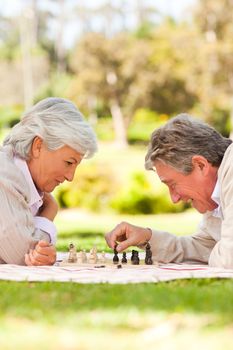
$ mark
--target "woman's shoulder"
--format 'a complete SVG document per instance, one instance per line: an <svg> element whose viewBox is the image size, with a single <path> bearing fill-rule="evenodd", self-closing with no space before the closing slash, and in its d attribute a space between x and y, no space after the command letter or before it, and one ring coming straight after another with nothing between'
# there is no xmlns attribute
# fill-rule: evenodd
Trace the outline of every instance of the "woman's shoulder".
<svg viewBox="0 0 233 350"><path fill-rule="evenodd" d="M6 187L14 189L18 192L22 193L28 191L28 186L25 178L23 174L20 170L16 165L14 161L14 155L11 149L7 147L0 147L0 184L3 184L5 188Z"/></svg>

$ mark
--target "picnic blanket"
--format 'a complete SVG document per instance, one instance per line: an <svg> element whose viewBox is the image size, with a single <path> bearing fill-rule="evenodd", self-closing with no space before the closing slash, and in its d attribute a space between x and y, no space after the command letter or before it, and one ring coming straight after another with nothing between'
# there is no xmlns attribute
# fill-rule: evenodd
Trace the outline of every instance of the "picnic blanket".
<svg viewBox="0 0 233 350"><path fill-rule="evenodd" d="M38 267L32 266L22 266L10 264L4 264L0 265L0 280L19 281L35 281L42 282L46 281L63 282L88 283L107 283L116 284L139 283L155 283L169 281L179 279L204 278L233 278L233 269L214 268L206 265L174 264L144 265L135 266L134 268L126 265L119 269L115 266L107 266L104 268L97 268L94 266L59 266L57 262L54 266L42 266Z"/></svg>

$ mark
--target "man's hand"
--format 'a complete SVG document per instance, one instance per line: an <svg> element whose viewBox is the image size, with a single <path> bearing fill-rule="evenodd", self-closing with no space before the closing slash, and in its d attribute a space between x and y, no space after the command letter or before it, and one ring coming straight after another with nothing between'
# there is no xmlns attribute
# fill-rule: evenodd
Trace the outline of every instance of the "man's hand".
<svg viewBox="0 0 233 350"><path fill-rule="evenodd" d="M29 266L36 266L49 265L53 265L56 260L56 250L54 246L47 242L42 240L37 243L37 244L34 249L31 249L29 253L25 254L25 264Z"/></svg>
<svg viewBox="0 0 233 350"><path fill-rule="evenodd" d="M58 211L58 205L51 193L46 193L45 191L43 198L43 204L40 210L39 216L45 217L50 220L53 221Z"/></svg>
<svg viewBox="0 0 233 350"><path fill-rule="evenodd" d="M121 222L123 223L118 224L114 229L105 235L106 243L107 241L108 246L114 249L116 242L121 242L117 245L116 249L119 253L120 252L124 250L130 246L136 246L144 243L149 240L150 240L152 234L150 229L148 228L144 228L132 225L126 222Z"/></svg>

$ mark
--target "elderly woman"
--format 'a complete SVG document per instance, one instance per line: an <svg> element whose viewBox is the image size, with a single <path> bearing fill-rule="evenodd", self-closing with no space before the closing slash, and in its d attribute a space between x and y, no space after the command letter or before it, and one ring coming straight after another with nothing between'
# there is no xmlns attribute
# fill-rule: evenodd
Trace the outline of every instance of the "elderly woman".
<svg viewBox="0 0 233 350"><path fill-rule="evenodd" d="M72 102L61 98L48 98L39 102L26 113L18 124L14 126L10 133L3 142L3 147L0 148L0 242L0 263L8 263L24 265L50 265L54 263L56 258L55 244L56 240L56 229L53 222L58 210L58 206L51 194L55 187L67 180L72 181L77 167L83 159L91 157L97 149L96 135Z"/></svg>

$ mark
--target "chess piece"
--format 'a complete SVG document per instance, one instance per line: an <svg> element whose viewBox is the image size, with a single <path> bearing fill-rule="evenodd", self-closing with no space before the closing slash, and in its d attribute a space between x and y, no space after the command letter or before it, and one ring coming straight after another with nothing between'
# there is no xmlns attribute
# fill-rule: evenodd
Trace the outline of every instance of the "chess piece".
<svg viewBox="0 0 233 350"><path fill-rule="evenodd" d="M90 250L89 257L89 263L91 264L95 264L97 261L97 254L94 252L96 251Z"/></svg>
<svg viewBox="0 0 233 350"><path fill-rule="evenodd" d="M77 256L76 249L73 243L72 242L69 246L69 251L68 262L71 263L76 263L77 261Z"/></svg>
<svg viewBox="0 0 233 350"><path fill-rule="evenodd" d="M126 252L123 252L122 254L122 258L121 262L124 264L127 264L127 261Z"/></svg>
<svg viewBox="0 0 233 350"><path fill-rule="evenodd" d="M85 250L83 250L82 253L82 261L83 263L87 263L87 258Z"/></svg>
<svg viewBox="0 0 233 350"><path fill-rule="evenodd" d="M77 262L78 264L82 264L83 262L83 256L81 251L77 253Z"/></svg>
<svg viewBox="0 0 233 350"><path fill-rule="evenodd" d="M105 263L106 261L105 253L103 250L100 256L100 261L101 263Z"/></svg>
<svg viewBox="0 0 233 350"><path fill-rule="evenodd" d="M149 243L147 243L146 248L145 263L147 265L152 265L153 263L152 257L152 253L151 248Z"/></svg>
<svg viewBox="0 0 233 350"><path fill-rule="evenodd" d="M136 250L132 250L131 261L131 263L134 258L135 254L135 252L138 252Z"/></svg>
<svg viewBox="0 0 233 350"><path fill-rule="evenodd" d="M114 252L113 261L114 264L118 264L119 260L118 253L116 249L117 245L117 243L114 248Z"/></svg>
<svg viewBox="0 0 233 350"><path fill-rule="evenodd" d="M94 255L94 256L97 255L97 249L95 244L92 248L91 247L90 253Z"/></svg>
<svg viewBox="0 0 233 350"><path fill-rule="evenodd" d="M134 251L133 257L131 261L133 265L139 265L140 262L139 255L138 251Z"/></svg>

